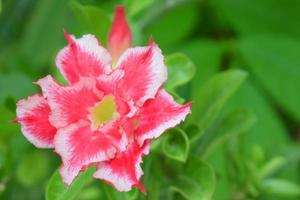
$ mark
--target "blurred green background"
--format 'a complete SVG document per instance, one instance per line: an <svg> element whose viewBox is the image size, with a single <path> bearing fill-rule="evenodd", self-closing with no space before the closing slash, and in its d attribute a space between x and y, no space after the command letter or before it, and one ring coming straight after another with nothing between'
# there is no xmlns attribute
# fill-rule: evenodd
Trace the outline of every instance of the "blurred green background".
<svg viewBox="0 0 300 200"><path fill-rule="evenodd" d="M300 199L299 143L300 133L300 0L85 0L72 1L62 0L0 0L0 172L0 199L10 200L67 199L89 200L98 199L122 199L129 200L140 199L235 200L259 199L263 200L292 199ZM150 35L163 50L169 70L169 80L166 84L167 89L175 96L178 102L193 100L193 113L186 122L177 129L173 129L155 144L151 154L144 162L143 167L145 174L142 180L148 191L148 196L140 195L136 189L129 193L119 193L99 181L84 181L85 177L81 178L69 191L59 181L59 177L55 173L48 185L49 179L60 164L58 156L51 150L37 150L21 134L19 125L7 123L15 118L15 107L17 100L39 92L39 88L31 83L44 76L50 74L63 81L55 67L54 61L56 53L67 44L62 33L64 29L78 37L86 33L94 33L105 46L108 31L112 20L114 7L119 4L126 5L128 19L133 31L134 45L146 45Z"/></svg>

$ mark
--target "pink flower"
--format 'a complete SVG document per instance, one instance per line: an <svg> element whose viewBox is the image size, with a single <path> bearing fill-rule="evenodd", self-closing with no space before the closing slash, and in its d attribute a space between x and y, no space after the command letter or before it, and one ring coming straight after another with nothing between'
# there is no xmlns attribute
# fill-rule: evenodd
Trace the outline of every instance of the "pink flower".
<svg viewBox="0 0 300 200"><path fill-rule="evenodd" d="M158 46L152 40L149 45L144 47L131 47L131 32L126 21L124 7L117 7L115 11L115 17L108 40L108 52L93 35L85 35L79 39L65 33L69 44L58 53L55 64L68 82L67 86L60 85L49 75L35 82L42 88L42 95L37 94L17 102L17 120L21 125L23 134L31 143L40 148L53 148L61 156L63 165L60 169L61 178L69 186L79 173L94 164L97 166L94 177L106 181L120 191L128 191L135 185L142 191L146 190L139 181L143 173L140 166L143 155L148 154L151 140L157 138L167 129L175 126L185 119L190 112L190 103L183 105L177 104L169 94L161 87L167 78L167 69L164 63L164 58Z"/></svg>

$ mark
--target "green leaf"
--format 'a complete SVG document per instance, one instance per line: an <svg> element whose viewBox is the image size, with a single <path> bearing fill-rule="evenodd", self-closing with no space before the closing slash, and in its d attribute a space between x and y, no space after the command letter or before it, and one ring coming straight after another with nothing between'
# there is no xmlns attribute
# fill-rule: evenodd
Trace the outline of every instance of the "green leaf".
<svg viewBox="0 0 300 200"><path fill-rule="evenodd" d="M165 1L156 1L156 4L144 14L139 23L145 34L147 38L152 35L154 39L160 46L164 46L171 45L182 40L188 36L194 30L195 26L199 19L199 11L197 8L197 2L183 2L170 4L169 2ZM175 30L174 32L174 27L181 27Z"/></svg>
<svg viewBox="0 0 300 200"><path fill-rule="evenodd" d="M111 20L109 16L105 11L98 7L94 6L84 6L75 1L71 1L71 7L76 18L82 29L80 34L89 33L96 35L99 40L100 38L100 40L102 44L106 44L109 28L111 24Z"/></svg>
<svg viewBox="0 0 300 200"><path fill-rule="evenodd" d="M206 158L213 153L214 150L218 147L222 145L231 138L235 137L239 134L246 132L254 123L256 119L252 112L250 112L244 109L240 109L228 114L222 121L220 125L218 126L217 131L212 141L205 150L205 153L203 154L203 158Z"/></svg>
<svg viewBox="0 0 300 200"><path fill-rule="evenodd" d="M226 22L235 29L238 33L245 35L250 35L256 33L274 33L287 34L298 37L300 36L300 28L299 24L300 18L299 12L300 2L293 0L253 0L249 1L231 0L215 0L217 1L212 1L215 8L216 8L216 12L219 16L219 18Z"/></svg>
<svg viewBox="0 0 300 200"><path fill-rule="evenodd" d="M186 132L189 139L190 143L193 143L199 139L203 134L204 133L197 124L192 124L194 123L190 124L186 127L185 127L184 131Z"/></svg>
<svg viewBox="0 0 300 200"><path fill-rule="evenodd" d="M18 181L22 184L26 186L32 186L36 184L41 182L47 175L49 172L49 160L44 156L46 155L38 151L34 151L25 155L22 159L19 165L18 165L16 173ZM34 162L34 166L33 168L33 164Z"/></svg>
<svg viewBox="0 0 300 200"><path fill-rule="evenodd" d="M117 191L116 189L111 186L106 184L107 183L103 183L102 186L104 191L105 199L110 200L121 200L119 199L126 200L133 200L137 199L139 194L139 190L137 188L133 188L131 191L127 192L126 193Z"/></svg>
<svg viewBox="0 0 300 200"><path fill-rule="evenodd" d="M181 162L185 162L188 156L189 150L189 141L187 136L185 132L179 128L174 128L166 132L165 135L165 136L162 142L162 148L165 155L170 158L177 160Z"/></svg>
<svg viewBox="0 0 300 200"><path fill-rule="evenodd" d="M19 125L11 123L9 123L10 121L15 119L16 117L14 113L6 108L7 107L1 106L0 107L0 114L1 112L0 119L0 140L5 141L10 137L16 135L16 133L19 133Z"/></svg>
<svg viewBox="0 0 300 200"><path fill-rule="evenodd" d="M30 79L26 76L22 74L16 73L12 74L0 74L0 103L4 103L4 102L7 98L11 97L16 101L17 101L28 96L34 94L37 90Z"/></svg>
<svg viewBox="0 0 300 200"><path fill-rule="evenodd" d="M23 31L23 37L22 43L20 48L22 57L28 65L28 69L31 73L35 73L38 71L35 69L40 69L51 61L53 62L54 56L59 48L61 48L64 43L63 31L65 27L64 23L67 15L69 14L67 11L68 5L68 1L54 0L50 1L46 0L41 0L36 2L36 4L30 14L30 20L27 21L27 25L25 31Z"/></svg>
<svg viewBox="0 0 300 200"><path fill-rule="evenodd" d="M185 55L181 53L178 53L167 56L165 62L168 68L168 79L165 85L168 90L172 91L177 88L177 87L185 84L190 81L193 77L195 73L195 66L191 60Z"/></svg>
<svg viewBox="0 0 300 200"><path fill-rule="evenodd" d="M274 178L270 179L267 179L263 181L262 180L261 187L262 191L267 194L277 197L282 197L280 198L287 197L299 197L300 195L300 186L287 180L281 179Z"/></svg>
<svg viewBox="0 0 300 200"><path fill-rule="evenodd" d="M50 180L48 183L46 190L46 200L71 200L76 198L76 197L87 184L91 182L92 178L92 174L94 173L95 169L96 168L92 167L83 172L82 171L79 175L69 187L64 183L63 183L60 175L57 169L56 171L55 171Z"/></svg>
<svg viewBox="0 0 300 200"><path fill-rule="evenodd" d="M263 165L260 169L259 172L259 176L262 178L268 177L269 176L275 172L277 170L287 163L287 160L283 157L277 156L279 157L276 157L272 159L268 162Z"/></svg>
<svg viewBox="0 0 300 200"><path fill-rule="evenodd" d="M136 0L127 0L126 6L127 10L127 15L131 17L133 17L151 5L154 1L155 0L142 0L144 1Z"/></svg>
<svg viewBox="0 0 300 200"><path fill-rule="evenodd" d="M201 129L206 130L213 122L218 116L221 110L227 101L236 91L240 86L245 79L247 75L247 73L241 70L231 70L224 72L220 73L214 76L210 79L201 87L200 87L198 95L195 97L193 107L192 105L193 115L191 115L192 120L198 124Z"/></svg>
<svg viewBox="0 0 300 200"><path fill-rule="evenodd" d="M183 175L179 175L179 176L175 184L170 188L173 193L179 193L184 199L191 200L208 200L212 199L212 196L215 189L216 182L216 178L213 170L211 166L205 162L197 158L191 157L186 166Z"/></svg>
<svg viewBox="0 0 300 200"><path fill-rule="evenodd" d="M272 37L268 35L267 36L249 37L242 40L238 43L238 47L251 71L258 80L275 101L293 118L300 122L300 108L299 104L300 100L300 60L299 54L300 50L300 40L295 40L282 37Z"/></svg>
<svg viewBox="0 0 300 200"><path fill-rule="evenodd" d="M235 110L242 107L249 110L251 112L256 116L256 123L241 137L242 141L243 150L250 153L253 144L256 144L262 147L267 155L274 154L274 152L279 151L281 147L288 144L289 138L288 133L285 128L283 123L280 118L272 107L271 107L266 99L261 92L256 88L252 82L246 81L239 90L232 98L228 103L226 107L229 110ZM270 139L270 135L266 133L272 133L272 139Z"/></svg>

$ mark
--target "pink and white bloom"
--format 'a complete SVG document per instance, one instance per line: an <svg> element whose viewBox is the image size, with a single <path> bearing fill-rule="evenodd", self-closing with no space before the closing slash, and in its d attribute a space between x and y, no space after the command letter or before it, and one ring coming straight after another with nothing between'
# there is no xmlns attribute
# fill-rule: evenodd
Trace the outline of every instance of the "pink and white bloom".
<svg viewBox="0 0 300 200"><path fill-rule="evenodd" d="M95 178L101 179L110 184L120 191L129 191L134 185L144 192L144 186L139 182L143 173L140 166L143 156L148 154L151 140L159 137L165 130L175 126L185 119L190 112L191 102L181 106L161 87L167 78L167 69L164 63L164 58L160 49L152 40L148 46L142 47L131 47L132 38L130 29L126 21L124 7L117 7L115 11L115 17L108 40L108 50L104 48L94 35L85 35L79 39L65 33L68 45L59 52L56 58L56 64L58 68L68 82L66 86L59 84L49 75L35 82L41 87L42 94L37 94L17 102L17 120L21 125L23 134L31 143L40 148L53 148L61 156L62 162L60 173L64 182L69 186L79 173L92 165L96 165Z"/></svg>

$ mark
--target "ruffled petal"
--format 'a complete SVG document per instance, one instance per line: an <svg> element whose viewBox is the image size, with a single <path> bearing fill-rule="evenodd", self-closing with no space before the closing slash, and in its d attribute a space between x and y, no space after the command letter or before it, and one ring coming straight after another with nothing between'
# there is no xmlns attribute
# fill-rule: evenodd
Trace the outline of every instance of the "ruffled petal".
<svg viewBox="0 0 300 200"><path fill-rule="evenodd" d="M141 146L145 140L156 138L158 137L167 129L175 126L185 119L187 115L191 113L190 107L192 103L188 103L184 105L177 104L173 99L173 97L164 90L160 89L155 99L148 100L140 110L139 114L138 127L136 133L136 139Z"/></svg>
<svg viewBox="0 0 300 200"><path fill-rule="evenodd" d="M116 90L117 85L119 81L120 80L121 80L124 75L124 71L120 69L117 69L112 72L113 73L108 74L104 74L100 75L97 79L97 87L100 91L104 92L105 96L107 94L114 94Z"/></svg>
<svg viewBox="0 0 300 200"><path fill-rule="evenodd" d="M95 88L95 81L92 79L83 79L75 85L68 87L64 87L55 82L55 81L51 76L47 76L36 83L41 86L44 97L46 97L50 106L52 112L51 112L49 120L56 128L64 127L70 124L75 123L80 120L88 120L89 109L96 103L100 101L102 97L100 93L99 94Z"/></svg>
<svg viewBox="0 0 300 200"><path fill-rule="evenodd" d="M132 36L131 31L126 19L125 12L125 8L122 6L117 6L115 9L115 14L111 29L109 34L108 41L108 48L113 58L113 63L115 63L120 56L125 50L131 46L132 38Z"/></svg>
<svg viewBox="0 0 300 200"><path fill-rule="evenodd" d="M133 141L132 143L128 145L127 150L115 156L115 158L108 161L101 162L97 165L97 169L93 176L96 178L101 179L105 181L113 186L120 191L128 191L134 186L138 187L142 192L145 192L145 188L143 186L139 181L143 173L143 172L140 166L142 162L142 156L149 153L149 143L145 143L144 147L140 147L137 143Z"/></svg>
<svg viewBox="0 0 300 200"><path fill-rule="evenodd" d="M58 130L57 134L54 141L55 147L56 152L62 157L63 164L60 170L60 173L63 179L66 184L70 185L79 172L95 163L111 159L115 156L116 152L120 150L124 150L126 144L123 139L122 134L118 129L114 128L109 128L106 130L98 130L92 131L88 122L84 121L79 122Z"/></svg>
<svg viewBox="0 0 300 200"><path fill-rule="evenodd" d="M59 52L56 58L56 64L58 68L68 82L72 84L78 82L80 79L80 77L96 77L102 74L111 72L111 56L105 48L101 46L97 39L92 35L85 35L79 39L74 39L76 38L65 33L67 39L69 44Z"/></svg>
<svg viewBox="0 0 300 200"><path fill-rule="evenodd" d="M41 95L37 94L26 99L20 100L17 104L17 108L16 112L17 116L17 120L21 125L22 132L27 139L33 144L37 147L42 148L53 148L53 139L56 133L56 129L49 122L50 108L46 100Z"/></svg>
<svg viewBox="0 0 300 200"><path fill-rule="evenodd" d="M143 47L129 48L121 57L117 65L117 69L123 69L125 73L122 79L118 84L119 94L120 95L127 98L130 104L134 104L131 106L133 110L135 106L142 106L145 101L149 99L154 98L158 90L163 83L167 78L167 69L164 63L164 59L158 46L154 43L147 47Z"/></svg>

